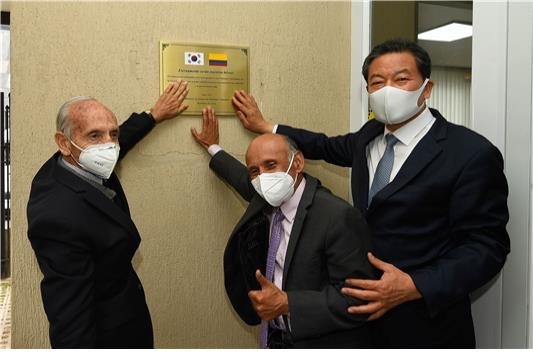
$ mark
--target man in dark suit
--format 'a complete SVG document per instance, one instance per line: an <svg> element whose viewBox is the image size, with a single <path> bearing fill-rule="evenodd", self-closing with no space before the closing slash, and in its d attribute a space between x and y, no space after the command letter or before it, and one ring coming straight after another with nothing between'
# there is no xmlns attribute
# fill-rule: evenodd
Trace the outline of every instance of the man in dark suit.
<svg viewBox="0 0 533 353"><path fill-rule="evenodd" d="M262 324L261 333L265 334L260 346L274 348L346 348L369 347L369 336L365 323L367 315L349 315L347 306L361 304L360 300L353 301L340 293L345 277L374 278L372 268L365 255L369 248L369 230L360 213L345 201L335 196L316 179L304 172L304 156L284 136L272 134L259 136L250 143L246 153L247 167L218 147L218 124L213 110L208 107L203 110L203 126L201 132L191 129L196 141L208 150L213 156L209 167L239 192L250 204L230 235L224 255L225 287L232 305L243 321L250 325ZM272 248L276 232L276 215L281 215L282 232L279 246L275 252L275 263L271 279L268 271L267 248Z"/></svg>
<svg viewBox="0 0 533 353"><path fill-rule="evenodd" d="M376 346L388 348L475 348L475 339L469 294L491 280L502 268L510 249L510 241L506 229L508 218L507 198L509 189L503 171L503 159L498 149L482 136L464 127L447 122L437 110L428 108L424 101L430 97L433 83L430 79L431 63L428 53L415 43L399 39L388 41L375 47L364 61L362 73L367 83L369 100L375 119L370 120L357 132L335 137L281 125L275 126L263 118L253 97L242 91L235 93L233 101L238 111L238 116L245 127L258 133L275 132L286 135L295 140L307 158L324 160L337 165L352 168L352 191L354 206L362 212L372 231L373 253L369 254L369 261L383 273L379 280L348 279L344 293L369 303L348 309L355 314L369 314ZM387 156L389 174L384 178L379 165L383 156ZM374 179L391 183L376 191L373 184Z"/></svg>
<svg viewBox="0 0 533 353"><path fill-rule="evenodd" d="M50 325L50 339L52 348L153 348L152 324L141 283L130 262L140 243L141 238L130 216L128 204L119 180L113 171L116 161L121 158L159 122L175 117L188 107L183 102L188 92L187 83L182 81L170 84L150 111L139 114L134 113L119 127L115 115L105 106L91 97L77 97L65 103L58 112L55 139L59 149L40 169L34 178L27 208L28 236L43 274L41 289L43 303Z"/></svg>

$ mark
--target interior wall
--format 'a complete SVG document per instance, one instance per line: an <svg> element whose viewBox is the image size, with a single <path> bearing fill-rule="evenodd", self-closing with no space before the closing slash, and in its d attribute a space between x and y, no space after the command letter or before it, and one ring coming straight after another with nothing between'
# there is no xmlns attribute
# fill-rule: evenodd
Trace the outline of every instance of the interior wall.
<svg viewBox="0 0 533 353"><path fill-rule="evenodd" d="M418 19L417 12L417 5L416 1L384 1L380 0L371 2L371 16L372 20L371 27L371 47L390 39L397 38L403 38L411 40L416 40L417 34L417 23Z"/></svg>
<svg viewBox="0 0 533 353"><path fill-rule="evenodd" d="M250 46L250 88L260 105L265 116L275 121L300 126L334 135L346 132L349 127L350 99L350 56L351 2L187 2L183 1L117 2L11 2L12 138L12 315L13 348L49 348L48 326L40 297L39 285L41 275L27 237L26 207L31 181L37 170L57 149L53 141L55 115L60 105L72 96L85 94L94 96L112 109L121 122L132 112L149 109L159 95L159 40ZM222 254L228 235L246 207L245 203L221 182L208 168L208 155L190 137L190 127L200 127L199 117L182 117L160 125L133 150L117 169L129 200L132 216L144 240L133 262L144 284L154 324L156 348L255 348L257 330L241 323L228 302L223 286ZM252 134L245 132L235 117L222 117L220 123L222 146L241 160ZM308 162L307 169L341 197L348 198L347 170L319 162Z"/></svg>

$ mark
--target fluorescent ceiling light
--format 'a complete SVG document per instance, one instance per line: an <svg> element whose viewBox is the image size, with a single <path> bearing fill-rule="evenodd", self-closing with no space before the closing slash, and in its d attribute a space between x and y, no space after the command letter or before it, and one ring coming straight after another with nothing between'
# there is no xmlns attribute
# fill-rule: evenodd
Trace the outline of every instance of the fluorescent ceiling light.
<svg viewBox="0 0 533 353"><path fill-rule="evenodd" d="M472 25L453 22L424 32L418 34L418 40L438 41L449 42L473 36L472 35Z"/></svg>

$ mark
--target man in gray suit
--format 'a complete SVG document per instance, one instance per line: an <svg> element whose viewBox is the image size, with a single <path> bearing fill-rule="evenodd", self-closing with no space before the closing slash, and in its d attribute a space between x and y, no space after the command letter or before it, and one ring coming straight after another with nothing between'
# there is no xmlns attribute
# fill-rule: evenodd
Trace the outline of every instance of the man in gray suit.
<svg viewBox="0 0 533 353"><path fill-rule="evenodd" d="M194 139L211 153L210 168L233 187L250 204L230 236L224 254L225 285L228 296L234 308L243 321L250 325L262 324L262 348L344 348L369 347L369 336L365 323L367 315L352 315L347 312L348 306L362 304L340 293L344 280L349 277L376 278L365 254L370 250L370 233L366 223L359 212L345 201L335 196L316 179L304 172L304 156L286 136L267 134L256 137L249 145L246 155L246 167L218 146L218 123L212 107L203 109L203 124L201 132L191 128ZM269 275L267 253L275 238L276 216L281 210L282 228L279 248L274 251L275 261L273 273Z"/></svg>

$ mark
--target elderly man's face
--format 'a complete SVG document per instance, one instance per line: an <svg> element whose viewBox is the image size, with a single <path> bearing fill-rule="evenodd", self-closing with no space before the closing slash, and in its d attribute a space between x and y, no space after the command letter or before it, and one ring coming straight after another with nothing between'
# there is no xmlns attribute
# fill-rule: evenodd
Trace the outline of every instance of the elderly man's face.
<svg viewBox="0 0 533 353"><path fill-rule="evenodd" d="M91 145L103 144L113 142L118 144L119 128L117 120L114 114L106 107L98 101L90 100L73 103L70 107L69 111L70 137L60 131L56 131L55 139L61 153L66 161L72 164L78 164L77 162L81 153L80 149L84 149ZM75 143L78 147L74 146Z"/></svg>
<svg viewBox="0 0 533 353"><path fill-rule="evenodd" d="M73 105L70 110L72 133L71 139L80 147L84 148L90 145L112 142L118 143L119 129L117 120L115 116L110 110L100 103L96 101L83 101Z"/></svg>

